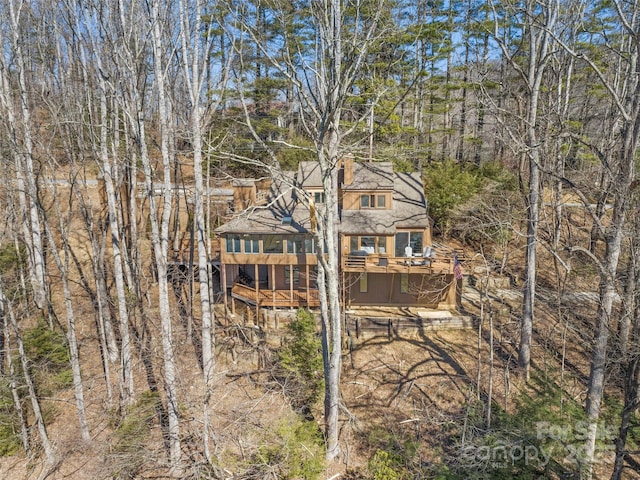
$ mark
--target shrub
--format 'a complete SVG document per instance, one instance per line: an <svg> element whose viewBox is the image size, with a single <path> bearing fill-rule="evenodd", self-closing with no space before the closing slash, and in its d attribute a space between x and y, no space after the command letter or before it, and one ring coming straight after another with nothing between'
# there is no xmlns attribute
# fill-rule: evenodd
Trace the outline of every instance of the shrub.
<svg viewBox="0 0 640 480"><path fill-rule="evenodd" d="M315 422L304 420L296 416L282 421L275 430L263 439L263 445L258 450L254 460L254 474L272 472L277 475L273 478L286 479L301 479L312 480L318 478L324 468L324 451L322 434Z"/></svg>
<svg viewBox="0 0 640 480"><path fill-rule="evenodd" d="M424 180L429 213L437 227L442 230L446 229L449 218L453 209L470 199L479 189L481 183L479 175L469 170L465 170L462 166L451 161L445 161L427 166L424 170Z"/></svg>
<svg viewBox="0 0 640 480"><path fill-rule="evenodd" d="M149 456L150 450L149 446L154 444L148 440L153 426L160 400L158 392L147 391L142 393L137 402L127 408L123 417L114 416L114 424L115 430L112 436L111 451L107 456L107 465L111 472L111 479L129 479L138 478L145 465L149 464Z"/></svg>
<svg viewBox="0 0 640 480"><path fill-rule="evenodd" d="M26 257L27 253L25 248L21 246L18 251L13 244L8 243L0 244L0 273L3 279L3 286L5 295L13 300L18 299L24 295L20 280L20 269L24 267Z"/></svg>
<svg viewBox="0 0 640 480"><path fill-rule="evenodd" d="M22 448L22 444L20 438L16 432L20 429L19 421L12 398L8 381L4 380L0 384L0 456L11 456Z"/></svg>
<svg viewBox="0 0 640 480"><path fill-rule="evenodd" d="M157 392L146 391L142 393L138 401L128 408L123 419L116 429L114 439L114 450L121 452L134 452L143 449L146 439L152 428L160 400Z"/></svg>
<svg viewBox="0 0 640 480"><path fill-rule="evenodd" d="M40 321L37 326L25 331L23 338L26 353L30 363L32 375L39 393L44 396L49 396L54 392L69 387L72 383L72 375L70 367L70 357L66 337L62 331L56 329L52 330L44 321Z"/></svg>
<svg viewBox="0 0 640 480"><path fill-rule="evenodd" d="M400 480L404 478L405 470L402 464L402 459L398 458L398 455L384 450L377 450L372 458L368 461L368 471L373 480Z"/></svg>
<svg viewBox="0 0 640 480"><path fill-rule="evenodd" d="M296 319L287 325L283 346L278 352L277 376L285 386L285 392L290 399L294 408L298 411L304 413L308 416L310 409L318 399L323 389L323 365L321 351L321 342L316 332L315 319L312 313L301 309L298 313Z"/></svg>

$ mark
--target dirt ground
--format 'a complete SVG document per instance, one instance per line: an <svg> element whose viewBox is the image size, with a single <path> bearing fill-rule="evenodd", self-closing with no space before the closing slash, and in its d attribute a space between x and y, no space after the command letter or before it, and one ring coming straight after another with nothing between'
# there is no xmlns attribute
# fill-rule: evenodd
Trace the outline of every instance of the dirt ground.
<svg viewBox="0 0 640 480"><path fill-rule="evenodd" d="M450 427L461 422L467 405L478 398L478 383L482 392L486 392L489 375L489 311L493 322L493 397L506 411L512 408L512 400L523 387L522 381L514 374L517 342L517 312L520 299L517 289L494 290L489 300L473 287L466 287L463 301L464 313L474 319L474 328L450 330L402 330L389 338L385 332L377 335L365 332L344 354L342 381L343 409L341 413L341 459L326 472L326 478L364 469L375 450L385 443L409 438L421 445L418 453L419 461L426 463L438 462L444 444L449 441ZM113 451L113 402L109 403L104 386L95 330L91 321L81 322L80 343L92 441L87 445L79 441L73 394L70 390L45 402L51 412L48 428L61 462L47 477L40 462L19 457L0 458L0 478L4 480L112 478L119 465L138 460L141 454L148 464L162 465L166 457L157 427L147 439L139 454L120 455ZM258 339L219 335L217 346L217 378L211 428L214 451L230 478L240 469L239 462L259 449L265 432L273 431L281 420L292 415L291 407L277 386L264 373L246 374L261 369L271 351L256 347ZM177 325L175 333L180 369L178 390L181 400L183 447L186 457L200 462L199 445L189 442L200 435L203 389L194 344L187 339L184 325ZM561 352L563 337L585 335L574 324L568 333L567 326L553 319L553 309L549 306L540 309L549 319L536 327L536 364L558 365L559 357L548 352ZM580 395L585 373L585 352L574 348L567 356L567 388ZM138 391L147 389L148 377L142 361L136 365ZM171 478L167 471L147 469L136 478ZM154 365L161 365L160 346L151 344ZM322 411L319 404L313 413L321 428ZM279 342L277 332L269 332L269 343ZM158 366L155 381L161 382L161 370ZM79 314L89 318L93 314L88 310ZM478 322L482 313L484 319L480 330Z"/></svg>

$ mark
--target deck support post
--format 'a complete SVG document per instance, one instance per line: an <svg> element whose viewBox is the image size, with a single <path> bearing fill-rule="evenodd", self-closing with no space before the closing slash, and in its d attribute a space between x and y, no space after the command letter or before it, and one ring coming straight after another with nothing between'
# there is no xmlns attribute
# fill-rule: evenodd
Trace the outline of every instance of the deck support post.
<svg viewBox="0 0 640 480"><path fill-rule="evenodd" d="M389 293L388 303L392 303L391 302L393 295L394 286L395 278L395 273L392 273L391 276L390 288Z"/></svg>
<svg viewBox="0 0 640 480"><path fill-rule="evenodd" d="M222 287L223 299L224 311L225 323L228 319L228 308L227 287L226 264L221 264Z"/></svg>
<svg viewBox="0 0 640 480"><path fill-rule="evenodd" d="M294 280L293 265L289 263L289 277L290 297L290 307L292 311L294 308L293 286Z"/></svg>
<svg viewBox="0 0 640 480"><path fill-rule="evenodd" d="M272 301L274 312L276 308L276 279L275 268L275 264L271 264L271 276L272 296Z"/></svg>
<svg viewBox="0 0 640 480"><path fill-rule="evenodd" d="M254 267L255 289L255 296L256 300L255 311L255 324L260 324L259 309L259 265L255 263Z"/></svg>
<svg viewBox="0 0 640 480"><path fill-rule="evenodd" d="M310 271L309 264L305 264L305 268L306 288L306 298L307 308L311 307L310 306L310 278L309 280Z"/></svg>

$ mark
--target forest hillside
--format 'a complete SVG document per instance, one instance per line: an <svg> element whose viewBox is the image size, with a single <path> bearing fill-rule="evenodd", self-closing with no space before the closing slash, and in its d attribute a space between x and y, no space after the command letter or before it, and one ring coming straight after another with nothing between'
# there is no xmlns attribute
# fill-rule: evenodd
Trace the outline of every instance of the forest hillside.
<svg viewBox="0 0 640 480"><path fill-rule="evenodd" d="M154 0L139 2L0 0L0 163L0 478L369 479L640 478L638 451L640 234L637 165L640 130L640 7L636 0L524 2L362 0L354 2ZM447 246L449 275L458 286L457 308L427 312L438 321L398 321L390 314L374 328L351 328L341 254L346 162L421 182L430 223L421 227L418 269L430 266L421 238ZM291 241L291 255L313 252L315 296L310 297L310 273L281 264L290 288L306 274L306 300L313 310L287 308L269 315L229 294L219 253L261 253L250 237L224 238L224 225L278 204L285 192L304 210L308 239ZM258 297L260 269L255 261L254 279L237 274L231 282ZM314 164L314 192L305 191L291 174ZM365 208L386 208L393 198L374 194L359 198ZM397 280L402 294L427 295L425 283L412 284ZM408 273L415 261L411 248L396 268ZM377 236L367 248L388 249ZM360 289L367 291L367 276L358 277ZM279 224L291 227L292 216L284 215Z"/></svg>

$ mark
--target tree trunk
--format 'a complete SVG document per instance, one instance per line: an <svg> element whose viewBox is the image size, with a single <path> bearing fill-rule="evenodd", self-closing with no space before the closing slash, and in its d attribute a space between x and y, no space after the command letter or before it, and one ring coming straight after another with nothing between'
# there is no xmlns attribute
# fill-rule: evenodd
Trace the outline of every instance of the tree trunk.
<svg viewBox="0 0 640 480"><path fill-rule="evenodd" d="M67 336L69 347L75 398L81 436L83 440L88 442L90 438L89 428L87 423L83 384L80 368L79 351L75 326L75 317L68 277L69 269L69 259L68 229L64 227L59 207L57 203L57 195L53 195L56 200L56 208L60 224L62 240L64 244L64 249L65 257L63 261L59 254L53 235L50 230L49 226L45 223L45 228L48 239L48 246L53 256L59 271L60 271L67 322ZM69 187L74 189L74 184Z"/></svg>
<svg viewBox="0 0 640 480"><path fill-rule="evenodd" d="M534 2L527 2L526 23L526 29L528 33L528 69L526 78L529 96L528 101L526 124L526 141L529 163L529 180L527 202L527 238L525 260L525 275L521 330L519 350L519 365L523 372L524 376L528 381L530 375L532 339L534 316L536 281L537 235L539 216L540 188L540 148L538 140L538 107L542 81L548 61L547 53L551 39L551 32L555 28L558 6L554 3L545 6L542 15L544 23L540 26L535 23Z"/></svg>
<svg viewBox="0 0 640 480"><path fill-rule="evenodd" d="M107 124L108 115L107 108L107 84L101 76L99 89L100 101L100 116L101 120L100 137L100 149L101 171L104 179L107 198L109 222L113 260L114 277L118 307L121 345L120 346L120 400L122 405L128 405L132 402L134 394L134 388L131 341L128 310L121 247L121 232L118 220L115 187L116 180L113 174L113 167L109 157L108 149Z"/></svg>
<svg viewBox="0 0 640 480"><path fill-rule="evenodd" d="M181 455L179 409L177 395L175 355L173 345L171 315L169 304L169 293L167 269L167 255L169 244L169 229L172 201L171 168L172 158L170 151L172 133L169 124L168 92L165 83L165 66L163 37L160 27L161 21L159 0L151 3L151 14L155 85L158 96L158 106L161 141L161 150L163 173L163 205L161 222L158 222L158 211L154 194L152 172L149 155L146 150L145 124L140 110L138 115L141 143L141 157L149 199L150 217L152 233L152 242L158 277L159 309L162 333L162 344L164 372L164 384L167 402L169 455L172 468L178 473L181 469Z"/></svg>
<svg viewBox="0 0 640 480"><path fill-rule="evenodd" d="M4 303L5 309L8 314L17 343L19 356L22 368L22 372L26 383L35 421L39 435L42 447L44 451L47 465L52 467L56 462L56 453L49 439L36 390L29 371L30 363L26 353L16 318L13 310L13 306L4 294L0 278L0 302Z"/></svg>
<svg viewBox="0 0 640 480"><path fill-rule="evenodd" d="M190 119L190 132L193 149L194 181L195 185L194 198L194 230L197 247L199 291L202 321L202 360L204 387L203 416L203 444L205 456L211 464L213 460L209 443L209 417L210 403L213 390L213 377L215 365L214 348L215 343L213 311L211 307L208 247L207 237L208 231L204 208L203 149L204 126L203 107L201 103L202 91L205 81L205 75L208 69L208 57L212 38L208 35L201 39L201 20L203 13L203 5L197 0L194 6L194 15L190 16L189 1L180 2L181 29L183 72L189 93L191 106ZM201 51L200 41L204 41L204 47ZM193 31L189 27L193 21Z"/></svg>
<svg viewBox="0 0 640 480"><path fill-rule="evenodd" d="M31 447L26 416L22 407L22 401L19 394L16 379L15 365L13 359L13 355L11 351L11 336L7 319L7 315L5 302L0 293L0 316L2 316L3 329L2 334L4 338L6 360L8 364L9 376L9 385L14 405L20 424L20 435L23 447L27 455L31 455Z"/></svg>

